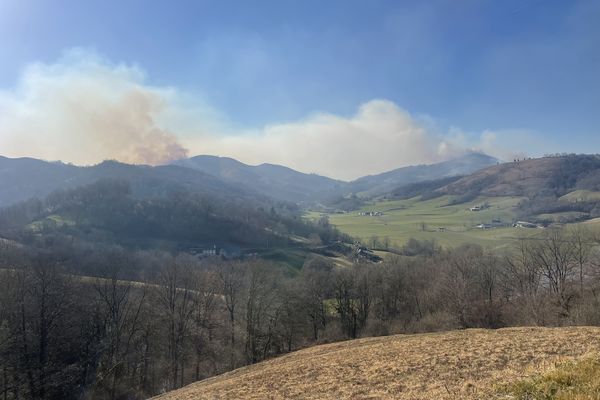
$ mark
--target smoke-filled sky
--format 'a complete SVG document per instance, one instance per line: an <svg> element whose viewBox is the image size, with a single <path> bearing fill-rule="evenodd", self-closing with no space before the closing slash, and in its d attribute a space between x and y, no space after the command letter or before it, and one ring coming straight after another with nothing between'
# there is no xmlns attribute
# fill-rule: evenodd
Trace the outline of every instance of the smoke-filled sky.
<svg viewBox="0 0 600 400"><path fill-rule="evenodd" d="M599 152L600 58L600 3L595 1L444 1L422 2L374 1L177 2L141 2L0 0L0 156L29 156L86 165L108 159L155 165L198 154L229 156L253 165L268 161L345 180L412 164L438 162L476 149L507 160L521 154L538 155L548 152Z"/></svg>

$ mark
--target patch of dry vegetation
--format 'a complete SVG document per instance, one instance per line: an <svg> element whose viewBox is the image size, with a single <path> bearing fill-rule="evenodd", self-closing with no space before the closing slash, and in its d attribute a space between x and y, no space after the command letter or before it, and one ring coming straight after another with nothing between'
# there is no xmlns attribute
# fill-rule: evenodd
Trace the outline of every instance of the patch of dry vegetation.
<svg viewBox="0 0 600 400"><path fill-rule="evenodd" d="M405 335L362 339L313 347L199 382L158 397L162 400L220 399L416 399L487 399L497 397L496 387L528 378L561 362L577 359L585 355L600 352L600 328L586 327L563 328L511 328L495 330L474 329L431 334Z"/></svg>

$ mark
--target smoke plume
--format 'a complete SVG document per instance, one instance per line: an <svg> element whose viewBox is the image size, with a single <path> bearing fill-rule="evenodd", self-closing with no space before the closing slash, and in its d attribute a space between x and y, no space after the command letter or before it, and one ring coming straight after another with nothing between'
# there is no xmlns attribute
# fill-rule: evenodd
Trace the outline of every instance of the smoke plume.
<svg viewBox="0 0 600 400"><path fill-rule="evenodd" d="M144 85L142 72L135 67L111 64L92 53L75 50L65 55L61 61L51 65L38 63L28 66L22 75L18 84L13 90L0 92L0 154L15 156L31 156L52 160L58 159L79 164L97 163L108 158L130 163L159 164L187 156L187 151L169 130L156 124L156 119L168 105L169 91Z"/></svg>
<svg viewBox="0 0 600 400"><path fill-rule="evenodd" d="M354 115L342 116L326 113L315 113L303 119L286 123L270 124L255 129L233 129L224 117L198 98L174 88L155 87L146 83L143 71L136 66L112 63L92 52L81 50L70 50L56 63L33 63L26 68L14 88L0 92L0 156L28 156L50 160L60 160L82 165L97 163L107 159L115 159L123 162L156 165L197 154L209 154L232 157L250 164L271 163L282 164L304 172L312 172L347 180L413 164L432 163L456 157L470 150L480 150L503 157L528 135L521 131L515 133L486 131L481 135L464 133L456 127L442 133L431 118L417 118L390 101L381 99L372 100L360 105ZM511 138L509 146L502 146L504 137Z"/></svg>

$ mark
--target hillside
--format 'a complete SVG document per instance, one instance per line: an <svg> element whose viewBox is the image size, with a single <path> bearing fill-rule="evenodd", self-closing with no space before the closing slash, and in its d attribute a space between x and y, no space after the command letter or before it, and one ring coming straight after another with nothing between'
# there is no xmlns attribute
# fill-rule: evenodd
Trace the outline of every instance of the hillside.
<svg viewBox="0 0 600 400"><path fill-rule="evenodd" d="M367 176L358 179L350 183L350 189L355 193L362 193L368 196L374 196L384 194L390 192L398 187L418 182L434 180L456 176L467 175L487 167L498 164L499 160L493 157L479 153L470 153L455 159L434 164L411 166L400 168L380 174Z"/></svg>
<svg viewBox="0 0 600 400"><path fill-rule="evenodd" d="M405 335L362 339L313 347L192 384L180 389L155 398L163 400L181 400L226 398L245 399L287 399L291 398L318 399L374 398L381 399L494 399L495 385L512 382L545 369L557 361L578 358L586 354L600 351L600 328L584 327L564 328L511 328L495 330L476 329L429 334Z"/></svg>
<svg viewBox="0 0 600 400"><path fill-rule="evenodd" d="M134 181L134 190L142 192L164 193L175 190L190 190L195 192L223 194L240 197L269 197L277 200L298 203L322 203L338 209L349 202L345 195L359 193L363 196L374 196L389 192L402 185L436 179L465 175L496 163L497 159L481 154L472 153L457 159L436 164L405 167L381 174L361 178L349 183L314 174L305 174L281 165L263 164L255 166L247 165L231 158L202 155L177 161L170 165L153 167L142 165L130 165L113 161L106 161L97 165L83 167L59 162L50 162L29 158L8 158L0 156L0 181L6 185L0 193L0 208L35 197L41 198L58 189L70 189L95 182L100 179L123 179ZM349 208L355 208L350 203Z"/></svg>
<svg viewBox="0 0 600 400"><path fill-rule="evenodd" d="M476 192L481 195L492 196L524 196L532 198L541 195L559 197L577 189L600 190L600 156L594 155L566 155L568 156L536 158L501 164L485 168L448 185L440 189L441 193L459 195Z"/></svg>
<svg viewBox="0 0 600 400"><path fill-rule="evenodd" d="M305 174L283 166L271 164L262 164L255 166L245 164L231 158L206 155L200 155L190 158L177 161L173 164L204 172L220 178L228 182L253 189L277 199L297 202L308 201L319 198L321 194L339 190L346 186L345 182L340 181L314 174Z"/></svg>
<svg viewBox="0 0 600 400"><path fill-rule="evenodd" d="M65 187L69 185L69 181L79 176L81 169L75 166L59 163L52 163L30 158L9 158L0 156L0 182L2 182L2 189L0 192L0 207L6 206L33 197L43 197L59 187Z"/></svg>
<svg viewBox="0 0 600 400"><path fill-rule="evenodd" d="M268 199L226 186L195 185L194 178L186 186L181 179L174 180L169 179L172 172L178 173L178 169L192 173L192 178L201 173L180 167L163 167L149 177L144 175L148 168L126 166L120 175L123 179L98 179L94 183L54 192L42 199L33 199L0 209L0 236L20 242L32 244L38 239L60 237L90 243L114 244L136 249L157 248L172 251L201 251L216 246L220 248L234 246L236 254L243 250L239 246L253 249L304 246L309 235L316 235L324 241L335 240L337 234L331 227L308 223L299 218L297 208L287 204L277 204ZM121 164L103 163L100 168L122 168ZM177 174L181 178L186 174Z"/></svg>
<svg viewBox="0 0 600 400"><path fill-rule="evenodd" d="M34 197L42 198L57 190L73 189L79 186L90 184L102 179L116 179L130 182L136 195L144 196L151 195L164 195L169 192L180 191L189 191L197 193L252 199L260 199L265 200L266 196L250 188L234 185L224 181L215 176L179 166L161 166L153 167L142 165L131 165L113 161L105 161L94 166L82 167L55 162L50 162L29 158L19 158L13 159L0 156L0 180L4 186L0 194L0 207L8 206Z"/></svg>

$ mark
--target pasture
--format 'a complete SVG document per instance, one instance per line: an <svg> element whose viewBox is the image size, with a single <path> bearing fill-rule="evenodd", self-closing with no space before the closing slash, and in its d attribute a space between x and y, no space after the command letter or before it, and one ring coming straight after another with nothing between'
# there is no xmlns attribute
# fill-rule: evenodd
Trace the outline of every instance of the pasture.
<svg viewBox="0 0 600 400"><path fill-rule="evenodd" d="M465 243L474 243L487 247L496 248L503 247L519 237L533 235L539 232L539 229L513 228L512 224L516 219L515 207L522 199L518 197L480 197L470 202L452 205L453 196L443 196L432 200L421 201L417 198L404 200L380 201L369 203L359 210L343 214L326 214L330 222L342 231L367 243L376 237L381 241L388 240L391 246L401 246L410 238L434 240L440 245L453 247ZM319 218L322 214L310 211L306 217L314 219ZM383 213L375 216L359 214L377 212ZM470 208L480 206L481 211L471 211ZM485 229L477 226L485 223Z"/></svg>

